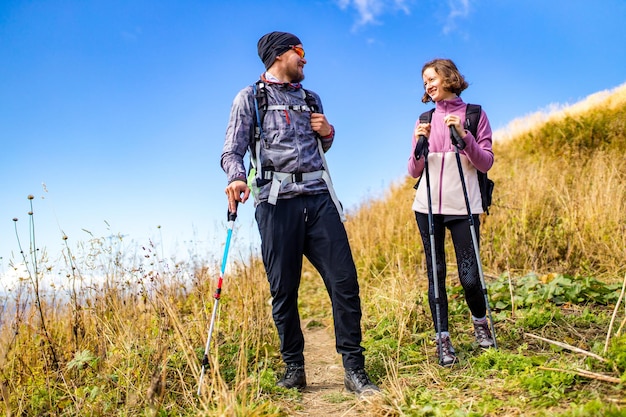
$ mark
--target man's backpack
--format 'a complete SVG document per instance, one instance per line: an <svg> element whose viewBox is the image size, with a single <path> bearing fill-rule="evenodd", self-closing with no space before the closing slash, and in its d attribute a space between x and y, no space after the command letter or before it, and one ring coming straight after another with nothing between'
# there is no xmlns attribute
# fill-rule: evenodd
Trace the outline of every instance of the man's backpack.
<svg viewBox="0 0 626 417"><path fill-rule="evenodd" d="M483 211L487 214L489 214L489 208L492 203L492 197L495 184L488 176L487 174L477 170L478 179L481 196ZM466 115L465 128L471 132L476 139L477 134L477 129L481 113L481 106L474 104L467 104L466 109ZM434 108L421 114L419 118L421 123L430 123L434 110Z"/></svg>
<svg viewBox="0 0 626 417"><path fill-rule="evenodd" d="M249 177L249 187L254 180L257 187L267 184L270 180L265 178L261 167L257 165L261 150L261 140L265 115L268 110L285 110L289 109L299 111L319 112L319 107L315 98L308 90L301 88L306 105L302 106L298 105L268 105L267 91L266 82L259 80L252 85L253 91L255 109L254 130L254 140L251 146L250 171L254 178L258 173L259 177L252 180Z"/></svg>
<svg viewBox="0 0 626 417"><path fill-rule="evenodd" d="M290 109L300 111L304 111L319 112L319 107L315 98L309 91L301 87L306 106L288 105L272 106L268 106L266 83L260 80L258 80L253 86L257 116L255 126L261 130L266 111L271 108ZM255 140L259 139L255 134Z"/></svg>
<svg viewBox="0 0 626 417"><path fill-rule="evenodd" d="M271 205L276 203L280 189L283 183L298 182L305 180L321 179L325 182L342 222L347 221L343 209L334 189L328 168L321 139L318 134L318 148L323 167L321 170L303 173L290 173L276 172L272 170L265 171L260 162L261 144L265 113L269 110L288 110L317 113L321 110L316 99L310 91L300 88L305 105L286 105L280 104L272 105L268 104L266 84L259 80L253 85L256 119L255 117L254 140L251 146L250 168L248 178L248 184L255 195L254 190L272 181L268 201Z"/></svg>

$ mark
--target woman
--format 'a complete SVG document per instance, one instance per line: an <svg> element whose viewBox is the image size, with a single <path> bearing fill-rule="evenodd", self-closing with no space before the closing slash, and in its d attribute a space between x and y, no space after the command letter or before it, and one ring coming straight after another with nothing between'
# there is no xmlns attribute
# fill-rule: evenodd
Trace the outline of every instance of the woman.
<svg viewBox="0 0 626 417"><path fill-rule="evenodd" d="M425 251L429 284L428 298L437 337L437 343L441 350L439 356L441 365L449 366L457 361L448 328L448 305L446 293L446 264L444 248L445 228L450 232L456 256L459 278L464 290L465 298L471 313L478 344L485 349L495 345L486 316L486 305L469 225L467 208L455 153L456 149L451 139L451 127L460 137L459 151L469 202L477 236L479 236L479 214L483 212L477 174L477 170L487 173L494 161L492 149L492 131L486 114L481 110L476 137L466 129L466 104L459 96L469 85L450 59L436 59L425 64L421 70L425 91L421 102L435 102L435 107L430 123L417 122L412 140L413 150L408 162L408 173L415 178L420 177L414 201L413 208ZM436 264L438 307L435 296L435 280L433 274L429 222L429 208L428 187L430 191ZM425 168L425 157L431 186L427 187Z"/></svg>

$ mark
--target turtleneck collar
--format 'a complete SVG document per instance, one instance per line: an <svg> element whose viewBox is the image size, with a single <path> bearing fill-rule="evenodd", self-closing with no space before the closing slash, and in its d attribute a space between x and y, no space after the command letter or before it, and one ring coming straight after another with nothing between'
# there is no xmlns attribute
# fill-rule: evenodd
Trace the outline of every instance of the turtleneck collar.
<svg viewBox="0 0 626 417"><path fill-rule="evenodd" d="M465 105L464 101L460 98L462 97L455 97L455 98L447 100L442 100L435 103L435 105L437 109L448 110L460 107L461 106L465 106Z"/></svg>

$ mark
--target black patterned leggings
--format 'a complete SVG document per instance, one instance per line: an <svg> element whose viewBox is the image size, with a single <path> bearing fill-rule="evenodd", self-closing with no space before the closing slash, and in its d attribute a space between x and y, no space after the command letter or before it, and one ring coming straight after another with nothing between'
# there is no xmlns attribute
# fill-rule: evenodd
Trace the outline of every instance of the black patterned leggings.
<svg viewBox="0 0 626 417"><path fill-rule="evenodd" d="M433 215L434 227L434 236L441 320L441 332L448 332L448 303L446 289L446 263L444 245L445 231L446 227L450 232L455 252L460 282L463 288L467 304L473 316L480 319L486 315L486 306L478 269L469 223L467 216ZM434 281L431 262L431 250L428 215L416 212L415 215L422 240L426 257L427 271L429 283L428 298L433 322L437 332L436 305L434 287ZM478 215L472 215L477 238L479 239L480 220Z"/></svg>

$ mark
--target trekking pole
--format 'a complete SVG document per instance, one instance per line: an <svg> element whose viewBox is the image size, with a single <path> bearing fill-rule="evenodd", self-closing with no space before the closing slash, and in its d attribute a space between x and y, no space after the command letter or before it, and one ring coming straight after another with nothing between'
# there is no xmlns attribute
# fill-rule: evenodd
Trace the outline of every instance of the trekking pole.
<svg viewBox="0 0 626 417"><path fill-rule="evenodd" d="M491 330L494 342L494 348L497 349L496 334L489 302L488 293L484 277L475 228L474 222L469 201L465 180L459 153L459 149L464 149L465 145L464 141L459 136L454 126L450 126L450 133L452 142L455 148L456 159L466 206L467 210L470 229L479 275L483 292Z"/></svg>
<svg viewBox="0 0 626 417"><path fill-rule="evenodd" d="M226 264L227 261L232 233L237 214L235 208L235 212L231 212L228 209L227 216L228 221L227 230L227 234L224 252L221 267L220 275L218 281L216 290L213 296L215 301L214 304L210 323L209 330L202 362L202 367L198 385L197 395L200 396L204 374L209 364L209 360L208 355L218 307L219 302L221 295L221 291Z"/></svg>
<svg viewBox="0 0 626 417"><path fill-rule="evenodd" d="M441 319L440 304L438 282L438 278L436 258L435 248L434 227L434 221L432 211L432 206L430 180L428 164L428 151L426 147L424 154L424 169L426 173L426 183L427 193L428 213L429 233L430 241L431 263L431 268L433 277L435 304L436 327L437 341L437 348L440 365L443 364L443 355L441 335ZM420 136L420 139L426 140L425 136Z"/></svg>

